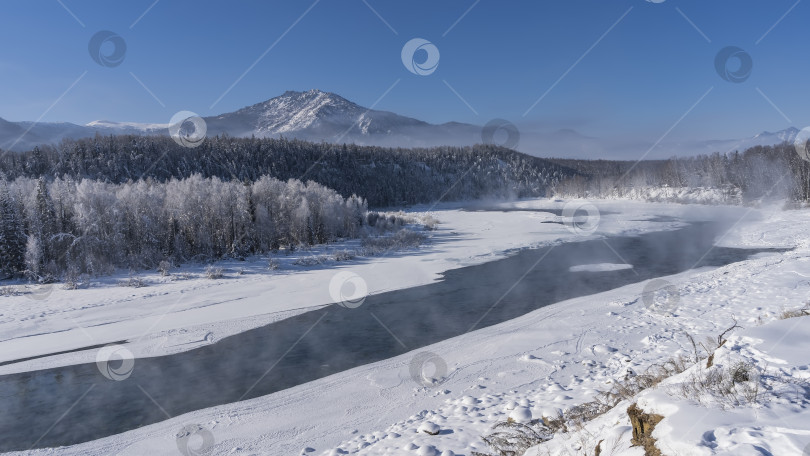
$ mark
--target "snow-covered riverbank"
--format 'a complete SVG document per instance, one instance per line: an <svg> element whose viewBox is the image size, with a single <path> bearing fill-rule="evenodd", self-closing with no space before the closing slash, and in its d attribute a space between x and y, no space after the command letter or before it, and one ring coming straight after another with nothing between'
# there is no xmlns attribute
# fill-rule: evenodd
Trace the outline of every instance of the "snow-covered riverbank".
<svg viewBox="0 0 810 456"><path fill-rule="evenodd" d="M442 222L437 230L430 233L429 242L416 250L315 266L301 266L293 264L297 258L315 256L352 247L355 242L325 246L277 259L282 268L270 271L266 258L221 262L225 275L219 279L207 279L203 267L185 268L168 277L155 273L137 275L147 286L139 288L119 286L128 276L99 279L83 289L65 290L60 283L45 290L23 290L19 296L0 296L3 306L0 312L0 363L29 358L35 359L0 366L1 374L95 361L96 350L82 348L123 341L135 357L157 356L189 350L253 328L333 303L329 285L338 270L347 271L362 277L370 294L422 285L439 279L442 271L501 258L511 250L603 235L630 234L676 227L678 222L649 222L659 215L682 217L686 220L710 219L719 211L730 217L744 209L732 207L688 207L676 205L600 202L601 216L595 233L573 231L557 223L561 218L548 213L525 211L499 212L468 212L460 209L462 204L445 204L431 209L431 214ZM503 207L530 209L537 207L561 208L564 204L541 200L507 204ZM55 356L42 356L63 351L73 351ZM428 207L416 207L413 212L425 211Z"/></svg>
<svg viewBox="0 0 810 456"><path fill-rule="evenodd" d="M782 309L803 305L810 290L810 211L751 211L747 209L616 202L598 202L602 215L597 233L614 234L672 228L677 222L651 220L666 215L693 221L721 216L740 221L719 243L726 246L765 247L798 247L793 252L766 255L713 270L690 271L666 278L679 295L673 314L651 311L643 298L645 282L545 307L522 317L447 340L401 356L351 370L256 399L193 412L157 424L57 451L64 454L177 454L177 433L187 425L200 425L192 445L205 445L210 454L438 454L447 450L461 456L488 449L480 438L496 423L515 413L518 418L546 416L586 401L631 370L637 372L677 354L692 352L685 332L699 340L719 333L735 318L748 330L774 319ZM364 278L373 292L435 280L441 270L499 257L508 249L580 237L562 225L541 222L558 220L554 216L533 212L476 213L444 207L434 213L443 223L430 244L416 255L387 258L353 266L349 269ZM768 429L736 435L733 421L726 423L719 448L738 454L750 454L755 445L773 449L796 449L810 433L802 406L786 406L779 410L792 427L767 422ZM210 299L212 291L231 289L231 300L249 293L251 281L257 290L268 281L250 277L182 292ZM623 451L630 440L620 422L600 421L598 431L616 432L616 450ZM413 375L415 362L436 368L434 385ZM740 427L756 425L757 409L743 409ZM563 203L519 202L511 208L562 207ZM333 271L324 269L302 273L311 278L321 273L327 285ZM439 427L437 436L418 431L427 422ZM772 351L768 362L775 363L785 355ZM410 272L399 277L392 272L407 265ZM674 427L661 441L684 432ZM184 317L169 317L181 329ZM230 324L238 331L247 317ZM733 339L728 347L737 347L745 339ZM392 282L386 274L399 278L395 285L379 285ZM688 435L701 436L699 424ZM56 450L40 450L32 453L51 454ZM208 321L209 328L219 328L219 323ZM806 373L806 365L791 368ZM328 300L328 290L318 290ZM213 442L199 438L210 434ZM674 424L686 421L681 414ZM691 442L692 448L707 442Z"/></svg>

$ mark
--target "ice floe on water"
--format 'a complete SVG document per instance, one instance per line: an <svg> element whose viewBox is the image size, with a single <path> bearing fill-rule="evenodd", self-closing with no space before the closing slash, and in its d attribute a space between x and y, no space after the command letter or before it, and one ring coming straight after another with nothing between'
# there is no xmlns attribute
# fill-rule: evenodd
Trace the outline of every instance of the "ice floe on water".
<svg viewBox="0 0 810 456"><path fill-rule="evenodd" d="M590 264L571 266L568 271L575 272L606 272L624 270L633 268L633 265L621 263L622 264L612 263L600 263L596 264Z"/></svg>

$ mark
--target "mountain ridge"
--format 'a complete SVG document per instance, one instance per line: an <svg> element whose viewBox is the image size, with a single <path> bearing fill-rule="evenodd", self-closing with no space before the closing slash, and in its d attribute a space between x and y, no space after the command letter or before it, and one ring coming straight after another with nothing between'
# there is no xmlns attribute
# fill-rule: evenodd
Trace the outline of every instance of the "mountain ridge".
<svg viewBox="0 0 810 456"><path fill-rule="evenodd" d="M446 145L465 146L482 142L481 126L453 121L436 124L386 111L363 107L333 92L312 89L305 91L289 90L278 96L230 112L204 117L208 136L227 134L231 136L270 138L282 136L315 142L346 143L391 147L429 147ZM0 149L16 151L29 150L38 145L55 144L66 138L75 139L101 134L168 135L168 124L125 122L106 120L96 120L83 125L66 122L13 122L0 118ZM562 128L548 133L522 132L521 149L531 155L579 158L626 154L631 159L636 150L648 147L642 144L631 147L616 145L612 146L606 141L584 135L570 128ZM751 137L737 140L684 141L661 144L655 149L655 154L684 156L741 150L758 145L771 145L795 139L800 131L793 126L776 132L764 131Z"/></svg>

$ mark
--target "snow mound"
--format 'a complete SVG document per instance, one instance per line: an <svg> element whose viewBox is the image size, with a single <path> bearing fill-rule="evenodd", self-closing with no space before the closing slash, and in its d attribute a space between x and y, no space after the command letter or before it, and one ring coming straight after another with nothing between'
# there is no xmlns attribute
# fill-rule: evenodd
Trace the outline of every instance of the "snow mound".
<svg viewBox="0 0 810 456"><path fill-rule="evenodd" d="M527 407L517 407L509 413L509 418L516 422L521 423L529 423L532 419L532 415L531 410Z"/></svg>
<svg viewBox="0 0 810 456"><path fill-rule="evenodd" d="M437 435L440 431L440 427L436 424L429 421L426 421L419 426L417 430L418 432L422 432L431 435Z"/></svg>

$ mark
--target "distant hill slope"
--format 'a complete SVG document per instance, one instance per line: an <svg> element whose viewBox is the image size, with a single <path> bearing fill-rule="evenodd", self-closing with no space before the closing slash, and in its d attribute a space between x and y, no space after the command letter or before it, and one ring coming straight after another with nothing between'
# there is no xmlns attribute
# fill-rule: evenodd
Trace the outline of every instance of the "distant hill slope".
<svg viewBox="0 0 810 456"><path fill-rule="evenodd" d="M441 145L469 145L481 142L481 128L470 124L450 123L436 125L390 112L365 108L333 93L312 90L305 92L289 91L280 96L233 112L206 118L209 135L226 134L239 137L287 137L321 142L410 147L421 147Z"/></svg>
<svg viewBox="0 0 810 456"><path fill-rule="evenodd" d="M399 147L427 147L441 145L470 145L481 142L481 126L454 122L437 125L389 112L365 108L333 93L311 90L304 92L289 91L266 101L231 112L205 118L209 137L225 134L235 137L277 138L281 136L318 142L345 143ZM65 122L12 122L0 119L0 150L29 151L36 145L55 144L65 138L76 139L101 135L138 134L143 135L168 135L168 124L143 124L127 122L97 121L82 125Z"/></svg>
<svg viewBox="0 0 810 456"><path fill-rule="evenodd" d="M277 97L231 112L205 118L209 137L226 134L233 137L292 138L315 142L402 147L464 146L482 143L482 126L456 122L433 124L387 111L366 108L331 92L310 90L304 92L288 91ZM664 158L721 152L741 151L756 145L771 145L793 140L799 131L793 127L777 132L765 132L749 138L701 141L666 141L653 148L647 143L615 143L604 138L589 137L571 129L562 129L551 131L536 131L527 127L520 135L519 150L536 156L590 158L605 157L635 159L649 149L650 153L646 158ZM82 125L65 122L48 123L12 122L0 119L0 150L29 151L36 145L55 144L65 138L75 139L103 135L168 135L168 125L161 123L138 123L101 120Z"/></svg>

